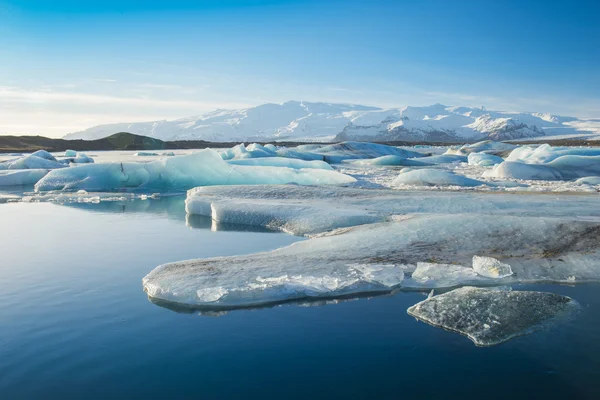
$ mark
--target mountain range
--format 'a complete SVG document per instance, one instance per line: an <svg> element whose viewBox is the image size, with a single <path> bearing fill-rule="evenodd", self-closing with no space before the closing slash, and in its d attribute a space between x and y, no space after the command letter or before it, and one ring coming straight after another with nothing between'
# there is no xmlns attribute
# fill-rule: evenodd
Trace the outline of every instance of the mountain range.
<svg viewBox="0 0 600 400"><path fill-rule="evenodd" d="M219 109L202 115L173 120L112 124L96 126L82 131L68 134L63 138L92 140L102 138L123 131L167 141L182 140L199 140L221 142L278 141L336 141L349 140L366 141L459 142L485 140L514 140L547 137L551 139L576 137L589 139L600 136L600 120L584 120L576 118L531 112L513 112L493 111L482 108L448 106L437 104L421 107L383 108L358 105L295 101L291 101L281 104L265 104L254 107L236 110Z"/></svg>

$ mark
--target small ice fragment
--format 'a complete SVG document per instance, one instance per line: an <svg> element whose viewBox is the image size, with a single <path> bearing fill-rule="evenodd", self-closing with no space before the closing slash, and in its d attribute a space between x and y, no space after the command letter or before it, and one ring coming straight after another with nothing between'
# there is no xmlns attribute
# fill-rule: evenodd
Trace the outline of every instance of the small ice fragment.
<svg viewBox="0 0 600 400"><path fill-rule="evenodd" d="M578 303L568 297L550 293L530 291L507 291L470 287L464 287L444 294L429 298L414 305L407 310L408 314L426 323L465 335L479 346L492 346L506 341L517 336L525 335L539 329L562 316L568 315L578 309Z"/></svg>
<svg viewBox="0 0 600 400"><path fill-rule="evenodd" d="M473 268L477 274L490 278L502 278L510 276L514 273L513 272L510 265L503 263L498 260L494 258L490 257L479 256L475 255L473 258Z"/></svg>

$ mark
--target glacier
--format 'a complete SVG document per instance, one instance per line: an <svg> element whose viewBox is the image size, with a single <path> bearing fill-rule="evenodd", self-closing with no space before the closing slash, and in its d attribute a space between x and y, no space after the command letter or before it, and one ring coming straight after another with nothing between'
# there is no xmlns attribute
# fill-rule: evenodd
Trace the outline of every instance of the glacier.
<svg viewBox="0 0 600 400"><path fill-rule="evenodd" d="M463 287L440 295L434 296L416 304L407 310L408 314L426 323L465 335L478 346L490 346L499 344L515 337L525 335L555 323L577 312L580 308L579 304L571 298L552 293L529 291L520 291L489 289L473 287Z"/></svg>
<svg viewBox="0 0 600 400"><path fill-rule="evenodd" d="M126 189L170 191L181 191L197 186L220 185L229 185L246 183L267 184L295 183L302 185L339 185L353 183L356 179L335 171L320 169L298 169L274 167L229 165L216 151L206 149L189 155L171 157L144 163L129 162L115 163L98 163L54 170L40 180L34 187L37 192L53 190L69 190L112 191Z"/></svg>

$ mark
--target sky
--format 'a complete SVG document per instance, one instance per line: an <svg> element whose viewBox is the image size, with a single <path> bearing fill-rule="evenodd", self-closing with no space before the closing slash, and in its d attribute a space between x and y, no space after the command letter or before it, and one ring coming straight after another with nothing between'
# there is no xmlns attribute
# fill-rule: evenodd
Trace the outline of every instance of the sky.
<svg viewBox="0 0 600 400"><path fill-rule="evenodd" d="M104 123L148 121L188 117L220 108L239 108L296 100L350 103L384 107L418 106L439 103L511 111L533 111L588 118L600 118L600 1L486 1L280 0L163 1L93 0L0 0L0 134L37 134L56 137Z"/></svg>

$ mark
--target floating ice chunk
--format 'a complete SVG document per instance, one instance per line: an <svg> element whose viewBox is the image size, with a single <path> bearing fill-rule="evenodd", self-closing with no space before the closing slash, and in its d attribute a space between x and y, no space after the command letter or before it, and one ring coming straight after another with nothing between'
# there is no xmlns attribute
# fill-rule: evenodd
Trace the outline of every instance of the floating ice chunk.
<svg viewBox="0 0 600 400"><path fill-rule="evenodd" d="M302 235L313 234L338 228L383 221L393 216L417 213L436 213L449 214L468 213L490 215L504 215L554 217L576 216L600 217L600 211L595 197L587 195L562 195L544 196L537 194L508 194L450 193L433 191L417 193L387 189L361 189L346 187L320 187L285 185L241 185L237 186L223 186L201 187L190 190L186 200L187 213L202 215L235 224L252 225L280 229L293 234Z"/></svg>
<svg viewBox="0 0 600 400"><path fill-rule="evenodd" d="M77 156L77 152L74 150L68 150L70 149L66 150L64 156L67 157L75 157Z"/></svg>
<svg viewBox="0 0 600 400"><path fill-rule="evenodd" d="M394 155L387 155L371 159L355 161L358 163L367 165L388 166L426 166L431 164L424 163L418 160L412 159L408 159L402 156Z"/></svg>
<svg viewBox="0 0 600 400"><path fill-rule="evenodd" d="M386 155L393 155L405 158L416 158L423 157L423 153L402 149L396 147L379 144L364 142L353 142L349 141L320 147L308 146L298 146L295 151L306 151L321 155L324 161L331 163L340 163L345 160L368 159L380 157Z"/></svg>
<svg viewBox="0 0 600 400"><path fill-rule="evenodd" d="M475 283L484 280L471 268L459 265L418 262L416 268L412 274L411 281L407 286L423 286L429 288L440 288L453 287L462 285Z"/></svg>
<svg viewBox="0 0 600 400"><path fill-rule="evenodd" d="M482 177L495 178L507 178L529 180L559 180L563 179L561 172L549 166L543 165L526 164L518 162L504 161L493 168L484 172Z"/></svg>
<svg viewBox="0 0 600 400"><path fill-rule="evenodd" d="M553 147L547 144L544 144L537 147L524 146L514 149L506 159L508 161L513 161L531 164L545 164L551 162L556 159L563 156L578 156L589 157L600 156L600 149L596 148L557 147Z"/></svg>
<svg viewBox="0 0 600 400"><path fill-rule="evenodd" d="M266 157L262 158L236 159L227 161L230 164L236 165L257 166L284 167L296 169L301 169L305 168L310 169L316 169L333 170L333 168L327 163L323 161L307 161L299 159L295 159L279 157Z"/></svg>
<svg viewBox="0 0 600 400"><path fill-rule="evenodd" d="M64 165L57 161L39 157L34 155L29 155L22 157L15 160L7 161L4 163L8 170L32 169L51 169L64 168Z"/></svg>
<svg viewBox="0 0 600 400"><path fill-rule="evenodd" d="M30 155L32 156L48 160L53 161L57 161L55 157L51 154L48 152L44 150L39 150L35 152Z"/></svg>
<svg viewBox="0 0 600 400"><path fill-rule="evenodd" d="M175 156L175 153L173 152L165 152L160 155L164 156Z"/></svg>
<svg viewBox="0 0 600 400"><path fill-rule="evenodd" d="M473 255L493 253L509 259L515 275L510 281L548 281L569 282L572 276L578 281L600 280L600 223L546 218L464 215L421 215L395 222L370 224L337 231L269 252L248 255L176 262L160 266L143 279L144 288L151 297L173 302L195 305L207 305L206 300L198 298L197 291L209 288L224 288L229 293L211 304L232 307L254 305L314 295L333 296L376 291L388 291L394 288L388 279L390 267L379 272L375 278L352 267L358 264L392 265L401 270L424 259L434 259L445 264L456 263L464 265L472 261ZM477 275L471 268L462 267L459 272L447 274L438 274L439 278L418 282L419 273L413 272L413 278L400 281L399 270L392 275L398 278L398 285L428 289L443 286L469 283L488 284L494 280ZM452 282L442 282L447 278L457 278Z"/></svg>
<svg viewBox="0 0 600 400"><path fill-rule="evenodd" d="M153 152L147 152L141 151L143 152L137 152L133 155L136 156L140 157L153 156L157 156L160 154Z"/></svg>
<svg viewBox="0 0 600 400"><path fill-rule="evenodd" d="M490 257L479 256L475 255L473 258L473 268L476 273L482 276L490 278L502 278L510 276L513 274L511 267L507 264L503 263L498 260L494 258Z"/></svg>
<svg viewBox="0 0 600 400"><path fill-rule="evenodd" d="M455 174L449 171L434 169L419 169L417 170L412 170L408 172L400 174L392 183L392 185L406 185L429 186L446 186L450 185L457 186L465 186L469 187L485 185L487 183Z"/></svg>
<svg viewBox="0 0 600 400"><path fill-rule="evenodd" d="M561 317L571 314L579 308L577 302L568 297L550 293L527 291L507 291L469 287L463 287L444 294L429 298L409 308L406 312L416 318L431 325L457 332L466 336L479 346L492 346L506 341L512 338L530 333L556 321Z"/></svg>
<svg viewBox="0 0 600 400"><path fill-rule="evenodd" d="M276 155L274 151L259 144L255 143L251 144L246 147L243 143L229 149L221 150L221 157L225 160L240 159L255 158L268 157L272 157Z"/></svg>
<svg viewBox="0 0 600 400"><path fill-rule="evenodd" d="M194 278L186 282L172 271L180 269L181 263L164 264L143 278L144 289L151 298L198 306L227 307L251 306L304 298L334 297L367 292L387 292L400 285L405 276L401 266L372 264L348 265L317 269L306 268L301 271L293 271L255 267L249 270L243 269L233 274L220 268L209 267L195 271ZM186 268L193 268L193 263ZM212 284L216 286L203 286Z"/></svg>
<svg viewBox="0 0 600 400"><path fill-rule="evenodd" d="M456 147L452 147L447 150L445 154L467 155L471 153L477 153L481 152L498 155L509 152L519 146L502 142L496 142L488 140L483 141L479 142L473 144Z"/></svg>
<svg viewBox="0 0 600 400"><path fill-rule="evenodd" d="M577 179L575 183L578 184L596 185L600 185L600 176L592 176L588 177L585 177Z"/></svg>
<svg viewBox="0 0 600 400"><path fill-rule="evenodd" d="M491 166L499 164L505 160L502 158L491 154L481 153L470 153L468 157L468 164L478 166Z"/></svg>
<svg viewBox="0 0 600 400"><path fill-rule="evenodd" d="M42 177L46 175L49 171L44 169L28 169L24 170L0 170L0 186L20 186L33 185L39 181Z"/></svg>
<svg viewBox="0 0 600 400"><path fill-rule="evenodd" d="M456 163L461 162L467 162L467 157L460 155L434 155L432 156L426 156L419 159L423 163L431 165L444 164Z"/></svg>
<svg viewBox="0 0 600 400"><path fill-rule="evenodd" d="M122 163L90 164L52 171L36 184L35 191L65 190L111 191L125 188L147 190L179 191L198 186L248 184L271 184L294 183L302 185L340 185L355 182L354 178L334 171L315 169L298 169L271 167L239 166L229 165L215 151L206 149L189 155L171 157L145 163Z"/></svg>

